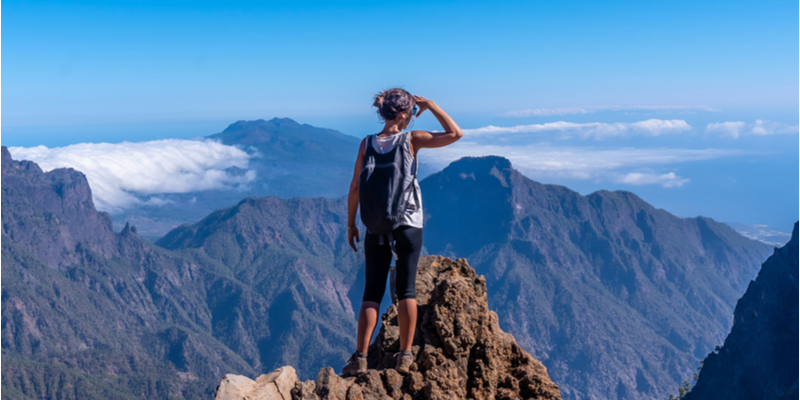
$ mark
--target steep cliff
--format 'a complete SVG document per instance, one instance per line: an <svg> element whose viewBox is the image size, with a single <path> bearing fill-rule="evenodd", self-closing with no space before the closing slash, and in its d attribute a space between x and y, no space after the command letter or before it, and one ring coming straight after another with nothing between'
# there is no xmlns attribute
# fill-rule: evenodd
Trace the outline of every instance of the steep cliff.
<svg viewBox="0 0 800 400"><path fill-rule="evenodd" d="M734 314L734 324L722 347L716 352L711 352L705 360L696 385L684 399L689 400L712 400L716 399L737 400L771 400L785 397L797 399L798 363L798 302L798 223L795 223L791 239L783 248L775 248L774 253L763 264L757 278L749 284L747 291L738 302Z"/></svg>
<svg viewBox="0 0 800 400"><path fill-rule="evenodd" d="M399 350L399 331L396 306L392 305L382 317L380 331L369 351L369 371L357 377L341 378L334 369L328 367L320 370L316 381L301 382L294 377L294 370L287 366L253 381L243 377L227 375L217 389L216 400L263 400L282 399L289 395L295 400L392 398L397 399L544 399L553 400L561 398L557 385L550 381L545 367L517 344L513 337L500 329L496 313L489 310L484 277L477 275L464 259L453 260L439 256L421 257L417 280L418 322L412 350L415 361L409 373L404 376L395 371L393 355Z"/></svg>

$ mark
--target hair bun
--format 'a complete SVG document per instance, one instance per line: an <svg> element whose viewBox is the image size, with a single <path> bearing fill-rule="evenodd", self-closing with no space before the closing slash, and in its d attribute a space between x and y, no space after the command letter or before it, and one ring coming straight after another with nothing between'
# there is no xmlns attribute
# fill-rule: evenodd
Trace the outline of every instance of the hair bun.
<svg viewBox="0 0 800 400"><path fill-rule="evenodd" d="M413 107L415 103L415 100L411 94L402 88L393 88L388 90L385 90L375 96L374 104L372 105L378 108L378 113L382 119L386 121L393 120L401 113L410 111Z"/></svg>

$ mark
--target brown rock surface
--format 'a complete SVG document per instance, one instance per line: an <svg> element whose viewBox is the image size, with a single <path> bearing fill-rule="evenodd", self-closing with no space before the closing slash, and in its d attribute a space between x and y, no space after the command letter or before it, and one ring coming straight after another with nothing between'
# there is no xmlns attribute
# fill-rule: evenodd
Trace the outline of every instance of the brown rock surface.
<svg viewBox="0 0 800 400"><path fill-rule="evenodd" d="M453 260L439 256L427 256L420 259L417 280L418 323L413 345L414 363L409 374L404 376L394 370L394 354L399 351L399 334L396 305L392 305L382 317L380 331L369 351L369 372L356 377L341 378L333 368L324 368L319 372L316 382L295 380L292 398L296 400L427 399L561 399L558 386L551 381L544 366L521 348L510 334L505 333L499 328L497 315L488 308L484 276L477 275L464 259ZM258 393L259 378L251 393ZM241 398L263 399L252 395L246 395Z"/></svg>

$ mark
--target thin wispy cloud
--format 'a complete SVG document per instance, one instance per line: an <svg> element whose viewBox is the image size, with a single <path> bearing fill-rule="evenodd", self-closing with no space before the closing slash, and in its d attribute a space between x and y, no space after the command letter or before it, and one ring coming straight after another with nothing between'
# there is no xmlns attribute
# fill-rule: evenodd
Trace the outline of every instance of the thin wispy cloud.
<svg viewBox="0 0 800 400"><path fill-rule="evenodd" d="M644 121L632 122L602 123L603 122L578 123L561 121L541 124L520 125L508 127L502 127L490 125L482 128L464 130L465 135L475 136L520 133L557 132L563 138L571 137L592 138L600 140L612 137L631 136L635 135L656 136L664 134L675 134L691 130L691 126L683 120L676 120L649 119Z"/></svg>
<svg viewBox="0 0 800 400"><path fill-rule="evenodd" d="M500 114L500 116L511 117L552 116L586 114L608 111L704 111L711 112L719 110L706 106L665 105L658 106L652 105L635 105L631 106L599 106L577 107L547 108L536 108L510 111L505 113Z"/></svg>
<svg viewBox="0 0 800 400"><path fill-rule="evenodd" d="M744 128L746 124L740 121L729 121L727 122L715 123L711 123L706 126L705 133L711 133L718 134L724 137L731 137L736 138Z"/></svg>
<svg viewBox="0 0 800 400"><path fill-rule="evenodd" d="M539 143L523 145L509 145L483 144L467 141L460 141L424 155L426 162L441 168L462 157L471 156L497 155L508 158L514 167L532 179L599 179L635 185L656 184L670 188L683 186L690 179L679 176L668 169L671 165L694 161L709 160L743 154L742 150L728 149L635 148L630 147L618 148L597 148L591 147L557 146ZM668 170L654 174L654 169Z"/></svg>
<svg viewBox="0 0 800 400"><path fill-rule="evenodd" d="M793 126L781 123L766 120L762 120L758 119L753 125L750 132L755 135L789 134L798 134L798 126Z"/></svg>
<svg viewBox="0 0 800 400"><path fill-rule="evenodd" d="M634 185L659 184L666 188L680 187L681 186L689 181L689 179L683 178L677 175L673 172L662 174L631 172L619 178L617 182Z"/></svg>
<svg viewBox="0 0 800 400"><path fill-rule="evenodd" d="M111 143L82 143L61 147L49 148L44 146L30 147L8 147L9 151L15 159L24 159L34 161L45 171L63 167L71 167L85 174L91 188L97 209L114 213L133 206L144 205L158 206L169 202L156 195L171 193L184 193L216 189L235 188L254 180L256 172L248 169L251 155L241 149L210 140L165 139L156 141Z"/></svg>
<svg viewBox="0 0 800 400"><path fill-rule="evenodd" d="M732 121L716 123L711 123L706 126L705 132L708 134L716 134L722 137L738 138L743 135L756 135L761 136L777 134L798 134L798 126L794 126L772 121L760 119L751 124L740 121Z"/></svg>

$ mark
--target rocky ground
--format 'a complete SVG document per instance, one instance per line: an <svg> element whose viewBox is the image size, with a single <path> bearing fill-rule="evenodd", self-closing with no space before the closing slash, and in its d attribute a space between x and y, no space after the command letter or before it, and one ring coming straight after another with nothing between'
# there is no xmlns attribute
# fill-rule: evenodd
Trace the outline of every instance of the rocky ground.
<svg viewBox="0 0 800 400"><path fill-rule="evenodd" d="M396 306L392 305L382 317L380 331L369 352L369 372L356 377L341 378L333 368L322 368L315 381L299 381L293 368L288 365L254 380L233 374L226 375L216 390L215 400L314 399L535 399L561 399L558 386L550 380L545 367L517 344L514 338L499 328L497 314L488 308L485 278L476 274L464 259L453 260L439 256L427 256L420 259L417 281L418 323L413 347L414 363L406 376L394 371L394 355L399 349L399 332Z"/></svg>

